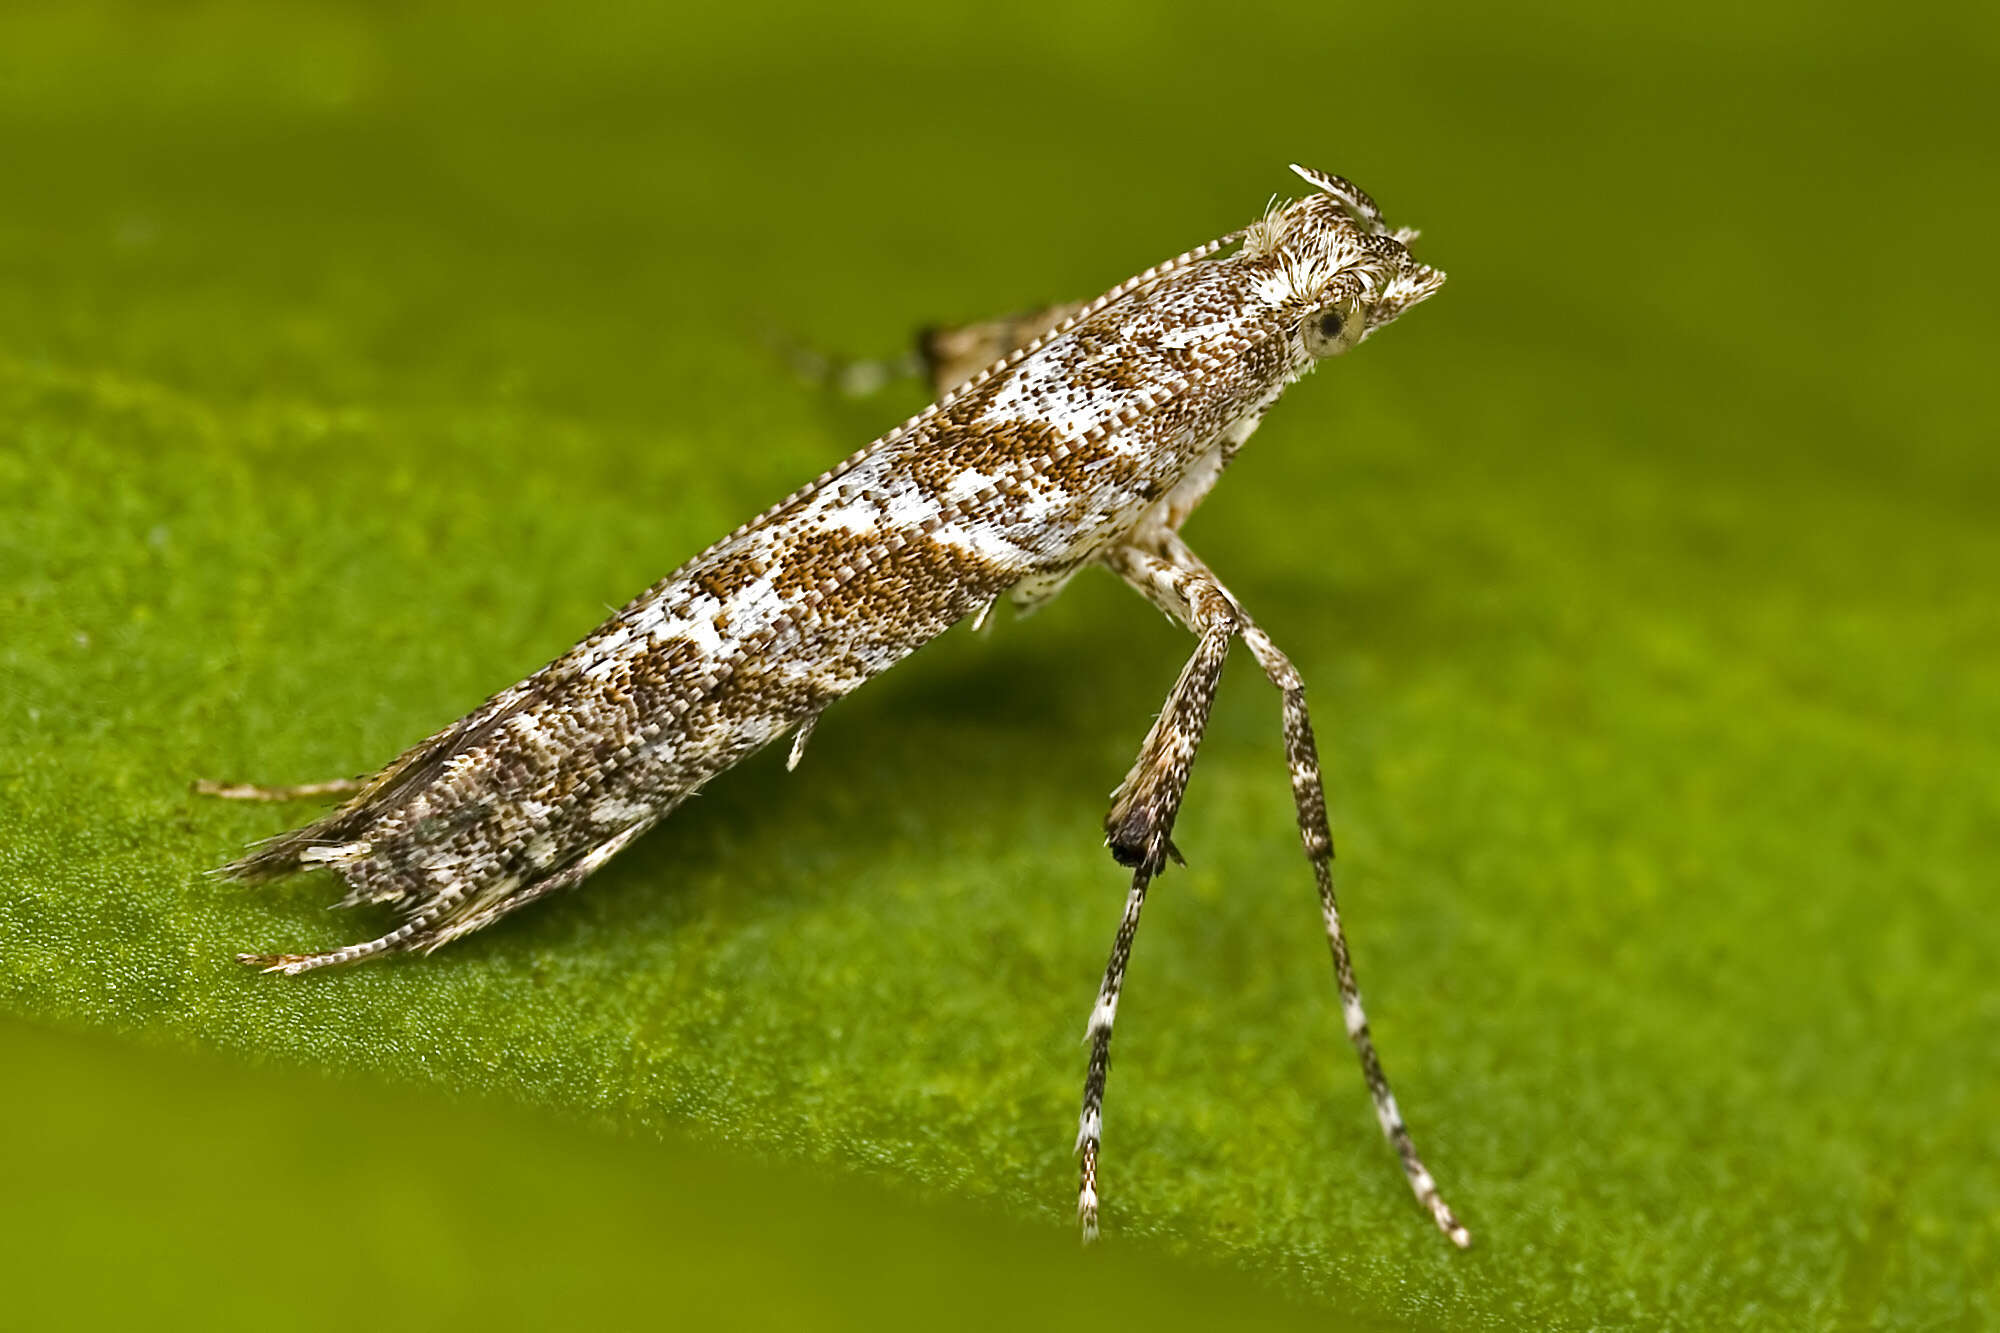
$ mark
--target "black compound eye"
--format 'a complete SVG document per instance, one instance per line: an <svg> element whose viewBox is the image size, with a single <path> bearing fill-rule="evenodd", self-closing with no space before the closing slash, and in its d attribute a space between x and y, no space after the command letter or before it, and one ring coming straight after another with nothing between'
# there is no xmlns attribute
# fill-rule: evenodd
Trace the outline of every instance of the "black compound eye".
<svg viewBox="0 0 2000 1333"><path fill-rule="evenodd" d="M1320 316L1318 322L1318 330L1321 336L1330 341L1338 339L1344 327L1342 317L1337 312L1327 311Z"/></svg>

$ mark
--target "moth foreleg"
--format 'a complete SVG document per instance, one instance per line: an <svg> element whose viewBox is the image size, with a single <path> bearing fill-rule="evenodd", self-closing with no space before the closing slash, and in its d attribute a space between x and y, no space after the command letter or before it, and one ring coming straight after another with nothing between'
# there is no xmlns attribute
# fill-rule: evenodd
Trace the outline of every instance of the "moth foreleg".
<svg viewBox="0 0 2000 1333"><path fill-rule="evenodd" d="M1188 624L1201 638L1144 740L1132 767L1115 792L1105 820L1107 846L1121 864L1147 867L1151 874L1159 874L1168 858L1180 859L1171 834L1205 727L1228 650L1240 627L1233 608L1217 587L1206 587L1187 579L1187 587L1176 591L1188 608Z"/></svg>
<svg viewBox="0 0 2000 1333"><path fill-rule="evenodd" d="M1269 680L1281 692L1286 753L1301 839L1313 868L1348 1037L1355 1047L1381 1130L1397 1154L1413 1192L1441 1230L1459 1247L1470 1246L1470 1235L1445 1202L1416 1149L1389 1084L1370 1033L1339 911L1332 878L1333 850L1322 778L1302 678L1292 664L1175 532L1153 533L1153 551L1127 547L1113 552L1106 562L1153 603L1201 634L1188 589L1214 590L1233 610L1238 631Z"/></svg>
<svg viewBox="0 0 2000 1333"><path fill-rule="evenodd" d="M1179 860L1171 836L1230 644L1240 628L1236 610L1209 576L1173 569L1145 553L1123 547L1105 558L1115 567L1162 578L1200 640L1141 747L1138 759L1116 792L1106 822L1107 842L1117 860L1134 868L1132 884L1086 1035L1091 1048L1080 1115L1077 1149L1080 1158L1079 1220L1086 1243L1098 1235L1098 1160L1113 1021L1148 885L1170 857Z"/></svg>

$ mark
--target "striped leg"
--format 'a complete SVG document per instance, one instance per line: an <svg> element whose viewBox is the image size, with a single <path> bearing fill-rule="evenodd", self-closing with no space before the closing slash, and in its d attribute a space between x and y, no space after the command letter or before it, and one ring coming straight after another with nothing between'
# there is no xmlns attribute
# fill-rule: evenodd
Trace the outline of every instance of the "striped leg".
<svg viewBox="0 0 2000 1333"><path fill-rule="evenodd" d="M1153 875L1160 873L1168 859L1180 860L1170 837L1189 779L1230 644L1241 628L1234 609L1220 593L1196 588L1190 616L1200 640L1143 742L1134 764L1115 792L1105 822L1107 844L1120 864L1145 868Z"/></svg>
<svg viewBox="0 0 2000 1333"><path fill-rule="evenodd" d="M1080 1157L1079 1220L1086 1243L1098 1235L1097 1170L1110 1043L1118 1001L1147 888L1169 858L1179 858L1170 838L1230 644L1239 629L1234 609L1221 594L1198 588L1191 590L1191 616L1202 637L1140 749L1139 757L1115 794L1106 822L1107 842L1118 862L1134 867L1132 884L1086 1035L1091 1048L1076 1145Z"/></svg>
<svg viewBox="0 0 2000 1333"><path fill-rule="evenodd" d="M1291 662L1246 614L1177 533L1159 534L1157 553L1124 547L1106 562L1170 616L1198 631L1195 600L1208 588L1232 607L1238 632L1272 684L1281 691L1286 749L1301 836L1314 872L1348 1036L1356 1050L1381 1129L1400 1160L1416 1197L1448 1238L1462 1248L1470 1245L1470 1234L1447 1205L1415 1148L1373 1043L1338 910L1332 876L1333 850L1317 753L1301 677Z"/></svg>
<svg viewBox="0 0 2000 1333"><path fill-rule="evenodd" d="M284 802L336 795L350 795L361 790L366 784L366 778L344 778L290 785L269 785L222 782L204 779L193 782L190 788L195 794L226 799L267 802Z"/></svg>
<svg viewBox="0 0 2000 1333"><path fill-rule="evenodd" d="M828 356L802 344L782 342L778 349L801 379L830 388L848 397L868 397L890 384L907 379L922 379L939 398L1000 359L1047 333L1082 307L1074 302L1022 310L996 319L958 326L929 326L917 331L912 348L900 358L885 360L846 360Z"/></svg>
<svg viewBox="0 0 2000 1333"><path fill-rule="evenodd" d="M1098 1236L1097 1164L1101 1137L1103 1099L1108 1071L1110 1042L1118 1001L1151 874L1144 864L1136 869L1086 1036L1091 1046L1076 1147L1080 1160L1078 1215L1084 1242L1094 1242Z"/></svg>
<svg viewBox="0 0 2000 1333"><path fill-rule="evenodd" d="M1022 311L980 323L951 327L934 326L918 331L916 352L933 392L940 396L975 376L986 367L1045 334L1080 309L1082 303L1072 302Z"/></svg>
<svg viewBox="0 0 2000 1333"><path fill-rule="evenodd" d="M628 826L561 868L525 884L501 883L469 898L463 887L441 894L419 907L401 926L376 939L324 952L308 954L237 954L237 961L265 972L295 976L325 968L344 966L378 956L414 952L431 952L539 898L578 885L657 822L657 815Z"/></svg>
<svg viewBox="0 0 2000 1333"><path fill-rule="evenodd" d="M1421 1159L1406 1126L1372 1040L1339 913L1332 876L1333 849L1315 741L1299 673L1261 630L1253 625L1245 629L1243 640L1282 694L1286 750L1301 836L1313 868L1348 1036L1356 1050L1382 1132L1399 1157L1413 1192L1446 1236L1462 1249L1471 1245L1470 1233L1455 1217Z"/></svg>

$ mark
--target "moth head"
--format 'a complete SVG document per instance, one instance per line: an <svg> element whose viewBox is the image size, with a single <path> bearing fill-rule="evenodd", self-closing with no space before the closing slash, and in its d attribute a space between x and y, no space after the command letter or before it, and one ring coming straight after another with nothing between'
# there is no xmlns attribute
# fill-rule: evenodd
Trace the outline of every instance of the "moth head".
<svg viewBox="0 0 2000 1333"><path fill-rule="evenodd" d="M1296 336L1305 353L1314 361L1344 352L1440 289L1446 274L1414 259L1408 250L1419 234L1411 229L1390 229L1372 198L1346 179L1294 165L1293 169L1319 192L1273 209L1247 232L1241 257L1268 270L1267 291L1280 318L1296 320Z"/></svg>

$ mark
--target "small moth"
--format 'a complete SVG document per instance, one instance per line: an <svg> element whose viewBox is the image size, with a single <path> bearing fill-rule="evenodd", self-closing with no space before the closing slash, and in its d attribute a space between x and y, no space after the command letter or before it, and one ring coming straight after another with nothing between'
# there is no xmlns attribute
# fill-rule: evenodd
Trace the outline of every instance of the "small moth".
<svg viewBox="0 0 2000 1333"><path fill-rule="evenodd" d="M542 897L578 884L724 770L789 733L792 767L825 708L959 621L981 622L1002 596L1023 612L1047 602L1084 566L1107 567L1198 640L1110 804L1105 841L1132 881L1086 1033L1090 1051L1078 1133L1080 1221L1086 1240L1096 1237L1102 1100L1120 991L1149 884L1179 853L1170 838L1227 652L1240 639L1282 698L1283 735L1301 836L1315 876L1346 1023L1381 1125L1420 1203L1456 1245L1470 1242L1417 1154L1373 1047L1330 878L1333 847L1301 675L1179 532L1286 386L1352 348L1440 289L1445 274L1411 258L1415 231L1389 228L1372 199L1345 179L1294 166L1315 192L1137 275L1092 301L925 339L925 363L941 382L964 378L929 407L704 551L619 611L568 652L364 779L284 788L198 784L210 794L267 799L346 793L346 802L304 828L272 839L216 873L254 881L325 866L346 883L342 906L379 902L401 912L401 924L379 938L322 953L241 955L243 963L292 975L391 954L432 951Z"/></svg>

